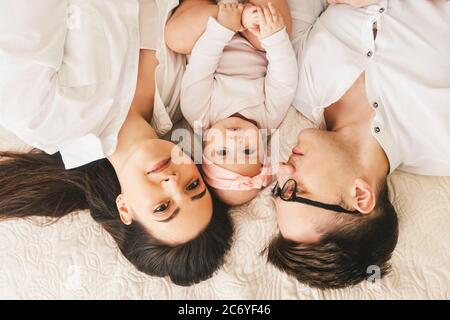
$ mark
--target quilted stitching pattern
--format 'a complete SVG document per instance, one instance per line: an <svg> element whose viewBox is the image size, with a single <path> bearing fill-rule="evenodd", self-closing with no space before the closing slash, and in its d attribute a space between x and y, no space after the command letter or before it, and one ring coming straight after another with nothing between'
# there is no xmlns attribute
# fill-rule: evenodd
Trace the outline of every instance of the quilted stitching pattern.
<svg viewBox="0 0 450 320"><path fill-rule="evenodd" d="M268 187L250 204L234 208L231 213L236 226L235 243L224 265L212 279L188 288L176 286L167 279L154 278L139 272L121 255L111 237L95 223L87 212L77 212L51 225L46 218L0 222L0 299L260 299L450 299L450 178L416 176L396 171L389 182L392 197L401 221L399 243L392 259L393 272L375 287L366 282L352 288L324 291L309 288L280 272L265 262L265 257L261 252L277 230L272 199ZM292 108L281 127L281 136L286 139L282 145L282 158L287 157L299 131L312 125ZM23 151L29 149L10 133L0 129L0 149L12 148Z"/></svg>

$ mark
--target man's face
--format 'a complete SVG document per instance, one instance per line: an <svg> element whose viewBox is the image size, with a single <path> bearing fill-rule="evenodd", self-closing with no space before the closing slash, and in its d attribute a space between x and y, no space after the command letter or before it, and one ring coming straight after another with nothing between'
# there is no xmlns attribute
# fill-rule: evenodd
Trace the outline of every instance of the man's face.
<svg viewBox="0 0 450 320"><path fill-rule="evenodd" d="M293 179L297 182L298 188L297 196L329 204L343 205L343 195L350 191L354 175L353 173L355 162L351 146L347 145L337 134L333 132L314 129L306 129L299 134L297 144L293 149L291 155L286 163L281 163L277 175L277 180L281 188L288 179ZM331 225L336 222L337 214L332 211L294 202L287 202L277 197L276 202L278 224L283 238L298 242L311 243L319 241L321 234Z"/></svg>

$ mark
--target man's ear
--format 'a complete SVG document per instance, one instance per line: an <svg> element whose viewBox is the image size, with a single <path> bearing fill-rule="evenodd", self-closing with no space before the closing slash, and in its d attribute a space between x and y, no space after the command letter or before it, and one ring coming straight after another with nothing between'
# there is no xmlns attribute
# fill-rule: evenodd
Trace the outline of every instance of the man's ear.
<svg viewBox="0 0 450 320"><path fill-rule="evenodd" d="M131 225L133 219L132 218L132 214L128 209L124 201L124 199L123 194L119 194L116 199L116 203L119 213L120 218L123 223L127 225Z"/></svg>
<svg viewBox="0 0 450 320"><path fill-rule="evenodd" d="M370 184L365 181L361 179L356 179L355 182L353 194L354 194L353 201L353 207L361 213L364 214L368 214L372 212L376 205L376 196L375 191Z"/></svg>

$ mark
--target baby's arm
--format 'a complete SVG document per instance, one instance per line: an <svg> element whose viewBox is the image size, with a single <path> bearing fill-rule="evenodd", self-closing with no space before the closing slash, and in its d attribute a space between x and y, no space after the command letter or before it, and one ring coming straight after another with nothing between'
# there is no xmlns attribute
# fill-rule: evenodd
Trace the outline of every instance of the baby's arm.
<svg viewBox="0 0 450 320"><path fill-rule="evenodd" d="M167 23L165 30L165 40L168 47L175 52L183 54L190 54L193 47L201 35L204 33L209 17L217 18L219 9L215 2L210 0L184 0L177 8L173 15ZM249 0L250 3L258 6L262 5L266 5L271 1L282 15L286 24L287 29L289 34L291 29L291 16L287 0ZM249 31L245 29L241 34L257 49L263 50L258 38Z"/></svg>
<svg viewBox="0 0 450 320"><path fill-rule="evenodd" d="M190 59L183 77L181 91L181 109L184 116L189 123L194 126L194 120L202 120L202 125L207 126L207 115L209 111L214 85L214 74L217 68L223 52L224 47L229 43L235 34L234 30L228 28L233 28L236 13L231 9L224 8L218 16L218 22L213 18L209 18L208 24L206 30L194 46Z"/></svg>
<svg viewBox="0 0 450 320"><path fill-rule="evenodd" d="M297 88L298 76L298 66L296 56L285 28L278 30L284 26L282 16L276 11L274 7L269 5L269 8L264 8L264 10L259 10L261 29L260 40L267 53L268 64L268 68L265 81L265 103L266 111L271 119L278 125L281 122L293 100Z"/></svg>
<svg viewBox="0 0 450 320"><path fill-rule="evenodd" d="M183 54L190 54L196 42L205 31L209 18L212 17L216 19L218 15L219 7L213 2L209 0L184 0L177 8L170 19L168 21L165 30L165 41L168 47L175 52Z"/></svg>

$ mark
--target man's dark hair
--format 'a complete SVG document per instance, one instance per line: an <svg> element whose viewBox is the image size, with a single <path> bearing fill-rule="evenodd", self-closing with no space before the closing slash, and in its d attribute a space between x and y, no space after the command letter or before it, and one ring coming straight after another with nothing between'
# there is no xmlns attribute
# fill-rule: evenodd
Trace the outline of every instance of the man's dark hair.
<svg viewBox="0 0 450 320"><path fill-rule="evenodd" d="M318 243L299 243L287 240L280 235L273 239L268 248L268 261L281 270L296 278L297 280L310 286L322 289L335 288L341 288L354 285L368 278L372 274L367 270L371 266L378 266L382 276L388 274L391 268L389 262L398 238L398 223L396 211L389 200L387 185L385 181L379 193L376 205L371 214L359 216L344 216L340 213L340 222L337 227L323 234Z"/></svg>

